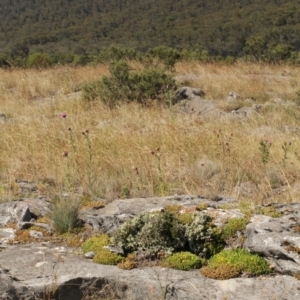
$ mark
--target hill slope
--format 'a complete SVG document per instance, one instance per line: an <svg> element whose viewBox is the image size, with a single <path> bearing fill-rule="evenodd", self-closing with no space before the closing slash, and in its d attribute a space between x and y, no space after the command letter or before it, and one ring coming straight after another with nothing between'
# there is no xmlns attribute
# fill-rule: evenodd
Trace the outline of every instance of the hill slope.
<svg viewBox="0 0 300 300"><path fill-rule="evenodd" d="M113 44L145 50L150 47L164 45L179 48L207 48L211 54L230 55L236 55L242 51L246 40L251 36L261 35L267 43L282 43L292 45L296 50L300 50L300 2L293 3L288 0L240 0L239 2L226 0L209 1L205 0L63 0L0 0L0 51L23 51L25 45L33 50L44 50L52 52L56 51L81 53L86 51L91 52L102 47Z"/></svg>

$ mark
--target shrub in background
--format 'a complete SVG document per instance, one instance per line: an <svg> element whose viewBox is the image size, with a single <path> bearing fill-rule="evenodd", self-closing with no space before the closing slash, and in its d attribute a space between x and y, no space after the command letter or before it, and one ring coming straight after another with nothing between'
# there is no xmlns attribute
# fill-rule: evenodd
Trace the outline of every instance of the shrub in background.
<svg viewBox="0 0 300 300"><path fill-rule="evenodd" d="M31 68L46 68L51 66L53 62L52 63L52 59L49 54L45 53L42 53L36 52L29 55L26 61L27 62L27 66Z"/></svg>
<svg viewBox="0 0 300 300"><path fill-rule="evenodd" d="M99 98L110 107L114 106L119 102L135 102L145 104L150 100L157 100L161 102L166 102L168 99L168 92L176 88L175 80L162 69L156 68L147 68L139 72L136 72L132 70L126 61L120 61L110 64L109 70L110 69L111 76L103 76L101 80L86 84L83 88L83 96L85 100L90 101Z"/></svg>
<svg viewBox="0 0 300 300"><path fill-rule="evenodd" d="M147 55L154 58L158 58L161 61L169 68L170 68L172 71L174 67L176 62L180 60L181 56L180 52L177 50L176 49L164 46L157 46L159 47L151 48L147 53Z"/></svg>

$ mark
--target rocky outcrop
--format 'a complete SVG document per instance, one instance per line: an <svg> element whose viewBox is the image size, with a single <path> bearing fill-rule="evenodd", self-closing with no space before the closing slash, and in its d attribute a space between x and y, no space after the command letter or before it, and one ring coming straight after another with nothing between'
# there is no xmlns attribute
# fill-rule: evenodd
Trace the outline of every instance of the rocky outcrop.
<svg viewBox="0 0 300 300"><path fill-rule="evenodd" d="M296 273L300 273L300 204L294 204L292 205L285 205L277 208L278 210L283 212L285 215L280 218L273 218L262 215L254 215L247 226L245 234L246 239L244 247L253 253L256 253L266 258L273 266L276 271L282 274L287 274L291 275Z"/></svg>
<svg viewBox="0 0 300 300"><path fill-rule="evenodd" d="M276 218L256 213L250 219L245 231L239 234L239 244L252 253L260 254L272 265L274 273L270 275L252 278L241 278L219 281L204 277L198 270L186 272L167 268L149 267L130 270L122 270L115 266L109 266L96 264L85 258L80 249L68 247L63 244L57 244L45 239L34 230L29 234L35 238L35 243L23 244L7 243L13 238L15 229L4 227L8 224L14 222L24 226L39 225L36 221L37 217L48 215L50 207L50 200L42 197L33 199L26 199L0 204L1 227L0 232L0 299L27 299L62 299L66 300L87 299L197 299L286 299L296 300L300 298L300 282L293 276L300 273L300 204L275 205L271 206L278 214ZM99 209L92 208L81 210L79 216L83 223L95 233L104 232L112 234L123 222L142 212L149 211L162 211L166 205L181 205L186 212L196 206L202 207L204 212L213 218L216 226L222 226L231 218L245 218L245 212L239 210L237 200L220 196L216 202L200 196L182 196L143 198L116 200ZM269 208L264 206L261 210Z"/></svg>
<svg viewBox="0 0 300 300"><path fill-rule="evenodd" d="M47 245L31 244L33 245L19 245L11 246L9 251L2 251L0 258L1 269L0 274L0 299L30 300L39 299L59 299L70 300L93 299L123 299L138 300L167 299L171 300L180 299L220 299L251 299L255 300L270 299L284 299L295 300L300 298L299 280L289 276L273 276L254 278L241 278L219 281L206 278L197 270L187 272L158 267L128 270L122 270L115 266L108 266L96 264L82 258L72 249Z"/></svg>

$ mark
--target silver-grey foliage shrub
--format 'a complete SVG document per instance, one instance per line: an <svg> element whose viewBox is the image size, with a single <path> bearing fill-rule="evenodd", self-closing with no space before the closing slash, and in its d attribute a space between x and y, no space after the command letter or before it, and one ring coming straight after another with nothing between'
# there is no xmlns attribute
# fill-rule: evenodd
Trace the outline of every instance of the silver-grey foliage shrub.
<svg viewBox="0 0 300 300"><path fill-rule="evenodd" d="M185 232L189 247L192 252L202 257L207 258L223 249L224 245L224 241L221 236L221 232L215 226L211 217L202 212L195 212L193 216L193 221L186 226L186 232Z"/></svg>
<svg viewBox="0 0 300 300"><path fill-rule="evenodd" d="M185 231L184 226L176 219L174 215L168 212L162 212L158 213L143 213L122 225L113 237L113 241L117 246L122 247L125 253L129 253L135 251L145 251L150 255L155 256L161 252L170 253L184 249L186 244Z"/></svg>

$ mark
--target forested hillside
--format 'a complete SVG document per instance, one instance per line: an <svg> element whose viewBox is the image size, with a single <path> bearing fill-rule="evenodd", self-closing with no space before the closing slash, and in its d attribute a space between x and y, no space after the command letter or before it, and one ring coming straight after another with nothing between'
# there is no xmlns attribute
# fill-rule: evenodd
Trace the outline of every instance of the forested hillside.
<svg viewBox="0 0 300 300"><path fill-rule="evenodd" d="M79 54L95 52L99 49L113 44L128 47L134 47L145 52L150 47L162 45L180 49L207 49L211 55L233 56L240 55L249 41L255 44L255 47L272 47L276 44L291 46L295 50L300 51L300 1L278 0L242 0L238 1L222 0L209 1L205 0L0 0L0 51L21 54L30 51L71 52Z"/></svg>

